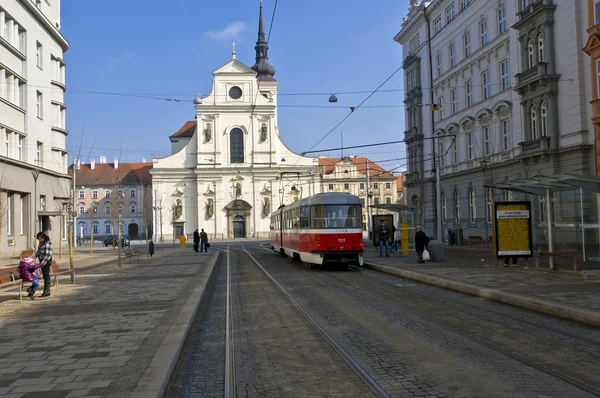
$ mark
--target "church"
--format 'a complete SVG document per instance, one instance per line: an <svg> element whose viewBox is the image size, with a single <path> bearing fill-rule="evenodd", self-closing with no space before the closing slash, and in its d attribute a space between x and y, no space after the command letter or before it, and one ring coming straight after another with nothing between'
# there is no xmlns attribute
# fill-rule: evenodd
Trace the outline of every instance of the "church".
<svg viewBox="0 0 600 398"><path fill-rule="evenodd" d="M237 60L234 46L231 61L213 72L212 92L206 97L197 96L194 101L195 120L186 122L179 130L170 136L171 155L153 160L152 174L155 227L155 240L162 238L166 241L185 235L189 238L195 229L204 229L211 239L252 238L268 238L270 229L270 214L280 206L319 192L319 172L318 159L299 155L287 148L280 137L277 113L277 92L279 83L274 79L275 69L269 64L268 47L265 37L261 4L259 20L258 39L255 48L257 61L251 68Z"/></svg>

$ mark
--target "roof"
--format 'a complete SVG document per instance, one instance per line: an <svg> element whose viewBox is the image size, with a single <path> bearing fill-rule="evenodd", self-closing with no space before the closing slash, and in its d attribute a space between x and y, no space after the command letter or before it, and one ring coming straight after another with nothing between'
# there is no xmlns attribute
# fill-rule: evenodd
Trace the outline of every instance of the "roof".
<svg viewBox="0 0 600 398"><path fill-rule="evenodd" d="M96 163L93 170L90 164L81 164L77 171L76 180L76 185L89 185L93 186L98 185L102 186L111 185L115 185L116 181L121 180L120 185L127 185L150 184L152 180L150 173L152 167L152 163L129 163L119 162L116 170L113 163ZM68 170L69 175L73 175L73 166L71 165Z"/></svg>
<svg viewBox="0 0 600 398"><path fill-rule="evenodd" d="M349 160L353 162L357 166L357 172L361 174L365 175L367 161L368 161L369 171L369 176L373 177L377 176L382 177L393 177L393 175L369 159L365 157L352 157L348 158L319 158L319 166L323 167L323 174L330 174L334 172L336 164L340 162Z"/></svg>
<svg viewBox="0 0 600 398"><path fill-rule="evenodd" d="M403 189L403 182L404 176L402 175L397 177L396 178L396 184L397 190L399 190Z"/></svg>
<svg viewBox="0 0 600 398"><path fill-rule="evenodd" d="M514 191L543 196L546 196L548 190L555 192L575 190L581 188L587 191L596 193L600 193L600 178L595 176L568 174L558 174L550 176L538 175L531 177L492 184L484 184L483 187Z"/></svg>
<svg viewBox="0 0 600 398"><path fill-rule="evenodd" d="M170 136L170 138L181 137L191 137L194 135L196 128L196 120L191 120L193 121L189 121L185 122L183 126L176 132Z"/></svg>

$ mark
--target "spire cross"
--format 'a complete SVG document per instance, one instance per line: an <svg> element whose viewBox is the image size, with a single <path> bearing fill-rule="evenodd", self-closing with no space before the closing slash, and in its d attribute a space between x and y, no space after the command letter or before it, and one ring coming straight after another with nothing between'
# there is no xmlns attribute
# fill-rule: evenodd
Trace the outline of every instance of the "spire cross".
<svg viewBox="0 0 600 398"><path fill-rule="evenodd" d="M236 60L236 44L234 41L232 44L232 59Z"/></svg>

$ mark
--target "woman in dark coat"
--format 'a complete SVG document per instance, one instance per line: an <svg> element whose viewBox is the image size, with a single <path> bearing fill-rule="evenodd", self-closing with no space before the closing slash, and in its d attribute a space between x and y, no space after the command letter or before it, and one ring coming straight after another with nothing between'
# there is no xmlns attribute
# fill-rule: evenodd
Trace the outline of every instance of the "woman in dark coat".
<svg viewBox="0 0 600 398"><path fill-rule="evenodd" d="M47 297L51 295L50 286L51 281L50 274L50 270L52 263L52 243L47 235L40 231L36 236L39 242L39 246L35 256L40 261L44 282L44 288L43 293L40 297Z"/></svg>
<svg viewBox="0 0 600 398"><path fill-rule="evenodd" d="M423 253L427 246L430 240L428 236L422 230L422 226L417 226L416 228L415 241L415 245L416 251L418 255L418 263L424 263L423 257Z"/></svg>

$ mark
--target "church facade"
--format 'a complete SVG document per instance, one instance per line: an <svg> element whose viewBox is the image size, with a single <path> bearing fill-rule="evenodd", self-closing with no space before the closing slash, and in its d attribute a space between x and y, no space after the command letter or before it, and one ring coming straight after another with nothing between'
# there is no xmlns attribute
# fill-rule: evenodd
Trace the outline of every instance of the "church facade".
<svg viewBox="0 0 600 398"><path fill-rule="evenodd" d="M319 192L319 174L318 159L299 155L288 149L280 138L277 115L277 96L278 82L274 79L275 69L268 63L268 46L265 38L261 5L255 66L248 67L236 59L235 48L230 62L213 72L213 85L211 94L203 98L198 95L194 101L195 120L186 122L171 138L171 156L153 160L152 175L154 198L155 240L171 240L183 235L190 237L195 229L204 229L211 239L250 238L267 238L270 230L270 214L280 206Z"/></svg>

